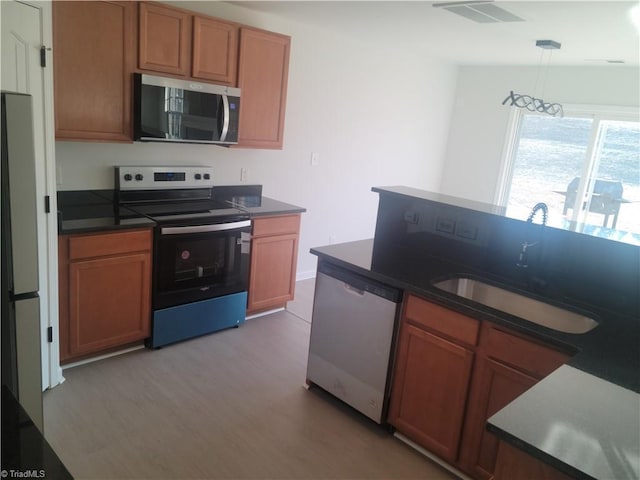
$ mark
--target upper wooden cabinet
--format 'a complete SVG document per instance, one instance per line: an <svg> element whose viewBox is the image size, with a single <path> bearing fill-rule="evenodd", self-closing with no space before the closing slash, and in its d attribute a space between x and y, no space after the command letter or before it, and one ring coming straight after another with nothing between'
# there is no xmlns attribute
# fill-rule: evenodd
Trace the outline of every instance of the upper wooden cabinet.
<svg viewBox="0 0 640 480"><path fill-rule="evenodd" d="M243 26L240 30L240 46L238 76L238 85L241 90L239 140L239 146L259 148L279 149L283 148L285 110L287 89L290 46L290 37L283 35Z"/></svg>
<svg viewBox="0 0 640 480"><path fill-rule="evenodd" d="M237 24L155 2L75 1L54 1L53 5L54 65L56 139L64 140L132 141L132 93L133 89L132 74L135 70L178 78L193 79L241 88L239 139L238 146L252 148L281 149L283 144L290 44L290 37Z"/></svg>
<svg viewBox="0 0 640 480"><path fill-rule="evenodd" d="M191 73L194 78L203 79L225 84L235 86L237 81L238 33L238 27L230 23L207 17L193 16L193 42L192 69Z"/></svg>
<svg viewBox="0 0 640 480"><path fill-rule="evenodd" d="M141 2L139 8L138 69L199 79L232 86L236 86L238 49L238 25L208 16L195 15L188 11L159 4Z"/></svg>
<svg viewBox="0 0 640 480"><path fill-rule="evenodd" d="M191 44L191 16L185 11L155 4L140 2L139 7L138 54L138 68L152 71L184 76L189 75Z"/></svg>
<svg viewBox="0 0 640 480"><path fill-rule="evenodd" d="M56 1L52 3L53 17L55 132L57 140L132 141L131 73L135 64L135 2L78 2Z"/></svg>

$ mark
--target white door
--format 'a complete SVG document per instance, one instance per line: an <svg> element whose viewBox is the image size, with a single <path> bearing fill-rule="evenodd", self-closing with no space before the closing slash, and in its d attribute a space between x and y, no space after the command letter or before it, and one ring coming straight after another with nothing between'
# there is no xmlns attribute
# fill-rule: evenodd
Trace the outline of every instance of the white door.
<svg viewBox="0 0 640 480"><path fill-rule="evenodd" d="M1 67L0 88L4 90L30 94L33 101L33 107L36 165L36 193L38 200L37 218L39 273L39 292L41 301L40 320L41 330L42 386L43 390L63 381L61 370L59 366L57 280L57 215L45 213L45 195L50 196L50 211L56 212L56 193L54 148L52 55L48 50L46 68L41 67L41 46L51 46L51 2L41 2L27 3L1 0L0 5L1 27ZM48 342L47 329L53 327L53 343Z"/></svg>

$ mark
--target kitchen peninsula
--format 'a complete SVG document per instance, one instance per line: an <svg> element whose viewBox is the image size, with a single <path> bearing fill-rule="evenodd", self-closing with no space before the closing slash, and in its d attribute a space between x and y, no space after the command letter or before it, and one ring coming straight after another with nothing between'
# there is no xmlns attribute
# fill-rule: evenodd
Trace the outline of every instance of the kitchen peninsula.
<svg viewBox="0 0 640 480"><path fill-rule="evenodd" d="M311 249L321 262L327 262L403 290L405 299L400 322L392 384L389 422L399 434L444 459L447 463L476 478L521 478L509 470L504 456L513 446L528 459L551 468L556 478L638 478L640 474L640 356L639 280L640 251L639 247L505 218L500 208L404 187L375 187L380 196L375 238ZM411 405L406 396L415 394L400 382L409 373L403 343L421 351L428 360L434 342L471 354L476 366L459 378L459 390L451 390L463 400L459 431L441 433L421 430L406 419ZM478 279L593 318L598 324L586 333L567 333L544 327L433 286L442 280L461 277ZM477 323L475 332L460 342L445 319L461 317ZM537 251L531 250L527 269L518 264L523 242L539 242ZM437 313L419 318L414 314L416 301ZM505 379L510 379L510 398L494 388ZM424 372L425 390L436 389ZM442 451L430 446L448 444ZM418 343L421 335L432 343Z"/></svg>

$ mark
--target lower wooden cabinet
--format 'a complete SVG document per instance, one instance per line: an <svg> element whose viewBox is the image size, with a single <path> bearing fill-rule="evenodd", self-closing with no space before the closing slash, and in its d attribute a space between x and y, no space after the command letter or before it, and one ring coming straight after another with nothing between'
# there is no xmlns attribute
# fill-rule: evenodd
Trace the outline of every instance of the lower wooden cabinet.
<svg viewBox="0 0 640 480"><path fill-rule="evenodd" d="M569 480L573 477L571 477L559 471L553 467L539 460L503 441L499 443L499 450L497 458L495 471L494 480Z"/></svg>
<svg viewBox="0 0 640 480"><path fill-rule="evenodd" d="M490 322L476 320L412 295L406 295L404 304L394 372L388 421L400 433L476 479L489 480L494 474L498 452L499 438L486 430L486 420L569 359L568 354Z"/></svg>
<svg viewBox="0 0 640 480"><path fill-rule="evenodd" d="M399 355L390 413L389 421L397 430L427 449L452 462L456 459L474 353L465 348L411 325L403 325L400 338Z"/></svg>
<svg viewBox="0 0 640 480"><path fill-rule="evenodd" d="M475 369L469 398L459 462L464 470L478 479L488 479L493 475L498 449L498 437L486 430L486 423L489 418L568 360L570 355L496 326L486 321L481 329L480 347L477 352Z"/></svg>
<svg viewBox="0 0 640 480"><path fill-rule="evenodd" d="M469 401L469 412L461 454L461 462L465 463L467 472L474 474L474 478L490 478L494 470L499 438L486 430L486 420L538 382L536 379L488 358L478 358L476 364L477 372L474 379L477 386Z"/></svg>
<svg viewBox="0 0 640 480"><path fill-rule="evenodd" d="M247 313L253 313L263 310L284 307L286 303L294 298L300 221L300 214L254 218L251 246L251 256Z"/></svg>
<svg viewBox="0 0 640 480"><path fill-rule="evenodd" d="M451 462L456 462L474 356L472 348L463 344L466 339L477 338L477 321L463 316L410 295L406 299L402 320L389 414L389 421L398 431L428 450ZM444 330L438 329L439 323L444 326Z"/></svg>
<svg viewBox="0 0 640 480"><path fill-rule="evenodd" d="M127 231L80 235L62 235L59 239L60 336L60 358L63 363L144 339L150 335L151 271L152 230L145 229Z"/></svg>

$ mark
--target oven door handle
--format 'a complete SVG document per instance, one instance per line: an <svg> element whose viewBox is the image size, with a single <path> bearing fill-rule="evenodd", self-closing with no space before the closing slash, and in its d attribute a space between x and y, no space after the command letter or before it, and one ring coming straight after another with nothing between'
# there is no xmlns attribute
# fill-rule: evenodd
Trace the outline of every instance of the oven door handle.
<svg viewBox="0 0 640 480"><path fill-rule="evenodd" d="M171 227L161 227L161 235L173 235L194 233L213 232L229 230L251 226L251 220L245 220L234 222L205 225Z"/></svg>

